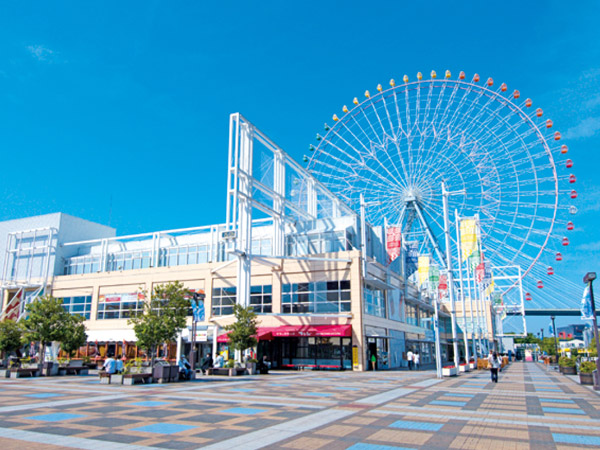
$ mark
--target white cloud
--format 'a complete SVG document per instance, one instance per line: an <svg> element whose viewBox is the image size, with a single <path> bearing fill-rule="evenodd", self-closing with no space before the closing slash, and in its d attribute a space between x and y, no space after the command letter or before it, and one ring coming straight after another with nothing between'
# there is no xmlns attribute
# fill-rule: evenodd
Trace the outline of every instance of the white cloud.
<svg viewBox="0 0 600 450"><path fill-rule="evenodd" d="M564 137L568 139L588 138L594 136L600 129L600 117L588 117L582 121L577 125L567 130Z"/></svg>
<svg viewBox="0 0 600 450"><path fill-rule="evenodd" d="M584 103L584 107L588 109L591 109L599 105L600 105L600 94L598 94L591 97Z"/></svg>
<svg viewBox="0 0 600 450"><path fill-rule="evenodd" d="M48 48L41 45L30 45L26 47L33 57L39 61L51 61L54 59L55 53L54 51Z"/></svg>

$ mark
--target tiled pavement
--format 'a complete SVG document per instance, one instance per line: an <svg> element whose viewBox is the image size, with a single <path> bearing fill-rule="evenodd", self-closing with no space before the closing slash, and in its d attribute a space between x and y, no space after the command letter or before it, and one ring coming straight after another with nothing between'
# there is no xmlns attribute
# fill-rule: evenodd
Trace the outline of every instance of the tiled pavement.
<svg viewBox="0 0 600 450"><path fill-rule="evenodd" d="M55 449L62 448L111 449L162 448L255 449L259 448L380 450L401 448L418 449L454 448L459 449L551 449L600 448L600 398L596 393L534 363L514 363L502 372L498 384L489 383L489 373L481 371L439 381L432 372L329 373L323 372L305 372L234 378L205 377L193 382L162 385L120 386L98 384L95 376L0 380L0 449Z"/></svg>

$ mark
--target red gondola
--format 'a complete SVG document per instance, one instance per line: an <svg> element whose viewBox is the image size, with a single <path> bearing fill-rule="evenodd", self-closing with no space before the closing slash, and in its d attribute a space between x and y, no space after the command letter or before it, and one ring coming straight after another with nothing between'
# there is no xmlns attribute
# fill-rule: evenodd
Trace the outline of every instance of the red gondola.
<svg viewBox="0 0 600 450"><path fill-rule="evenodd" d="M574 183L576 182L576 178L575 175L571 174L569 177L569 181L570 183Z"/></svg>
<svg viewBox="0 0 600 450"><path fill-rule="evenodd" d="M540 289L544 287L543 283L541 280L537 282L537 287Z"/></svg>
<svg viewBox="0 0 600 450"><path fill-rule="evenodd" d="M574 225L572 221L569 221L567 224L567 230L569 230L569 231L574 229Z"/></svg>
<svg viewBox="0 0 600 450"><path fill-rule="evenodd" d="M566 164L565 163L566 167L566 168L570 168L573 167L573 161L571 159L567 159Z"/></svg>
<svg viewBox="0 0 600 450"><path fill-rule="evenodd" d="M562 145L561 148L561 152L562 154L566 154L568 151L568 146L566 145Z"/></svg>
<svg viewBox="0 0 600 450"><path fill-rule="evenodd" d="M525 296L525 300L527 301L531 301L532 299L532 297L530 293L528 291Z"/></svg>
<svg viewBox="0 0 600 450"><path fill-rule="evenodd" d="M548 267L547 272L548 275L553 275L554 273L554 269L552 267Z"/></svg>
<svg viewBox="0 0 600 450"><path fill-rule="evenodd" d="M556 255L556 261L562 261L563 257L561 253L559 252L557 252Z"/></svg>
<svg viewBox="0 0 600 450"><path fill-rule="evenodd" d="M562 241L562 245L564 246L568 246L569 245L569 241L567 237L564 237Z"/></svg>
<svg viewBox="0 0 600 450"><path fill-rule="evenodd" d="M577 192L574 190L572 190L570 194L570 197L573 199L577 198Z"/></svg>

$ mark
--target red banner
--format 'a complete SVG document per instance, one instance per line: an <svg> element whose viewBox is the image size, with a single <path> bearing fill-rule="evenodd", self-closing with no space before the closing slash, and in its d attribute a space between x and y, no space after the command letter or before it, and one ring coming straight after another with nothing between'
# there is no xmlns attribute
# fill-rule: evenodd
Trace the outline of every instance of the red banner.
<svg viewBox="0 0 600 450"><path fill-rule="evenodd" d="M401 252L401 227L388 227L386 234L386 247L388 258L388 264L389 264L399 257Z"/></svg>

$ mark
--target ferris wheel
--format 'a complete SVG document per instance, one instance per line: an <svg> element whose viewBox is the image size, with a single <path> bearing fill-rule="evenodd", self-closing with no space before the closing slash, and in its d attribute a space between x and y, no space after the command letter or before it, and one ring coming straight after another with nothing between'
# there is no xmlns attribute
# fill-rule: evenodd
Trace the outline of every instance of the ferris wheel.
<svg viewBox="0 0 600 450"><path fill-rule="evenodd" d="M444 240L442 201L442 182L452 194L448 198L450 211L461 217L478 216L481 230L481 240L486 259L496 266L516 265L522 268L522 275L539 287L559 282L552 278L563 257L561 252L569 243L568 232L574 228L571 215L576 214L573 163L567 156L568 151L553 123L533 101L503 83L498 86L491 77L483 81L477 73L469 80L463 72L453 79L449 70L440 79L433 70L427 80L419 72L414 80L405 75L401 84L390 79L389 87L378 86L375 92L365 91L363 99L356 98L318 134L305 159L311 172L332 191L357 210L360 196L364 196L367 220L372 224L401 226L405 240L421 241L424 247ZM455 236L451 245L456 246Z"/></svg>

